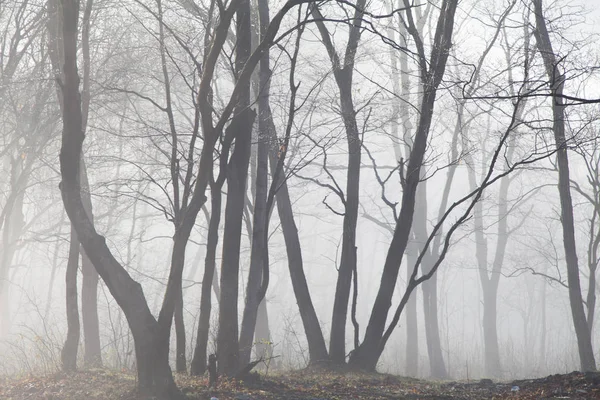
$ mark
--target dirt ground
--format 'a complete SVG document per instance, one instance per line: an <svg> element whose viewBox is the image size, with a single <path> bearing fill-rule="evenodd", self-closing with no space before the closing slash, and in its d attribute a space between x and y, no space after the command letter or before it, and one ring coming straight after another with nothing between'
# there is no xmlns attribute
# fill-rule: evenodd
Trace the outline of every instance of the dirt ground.
<svg viewBox="0 0 600 400"><path fill-rule="evenodd" d="M297 371L288 373L263 376L253 375L252 379L242 382L231 380L221 380L216 388L208 389L206 378L193 378L183 375L177 376L178 385L188 399L249 400L267 400L280 399L303 400L382 399L550 399L600 399L600 373L576 373L549 376L545 378L504 382L485 380L474 382L437 382L398 377L381 374L338 373ZM50 400L138 400L135 391L135 375L105 370L91 370L68 375L60 373L44 377L25 377L0 380L0 399L5 400L39 399Z"/></svg>

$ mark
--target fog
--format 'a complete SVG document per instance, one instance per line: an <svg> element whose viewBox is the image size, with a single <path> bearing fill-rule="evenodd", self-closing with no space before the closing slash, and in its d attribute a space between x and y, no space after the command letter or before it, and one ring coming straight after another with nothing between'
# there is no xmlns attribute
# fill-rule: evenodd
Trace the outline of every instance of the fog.
<svg viewBox="0 0 600 400"><path fill-rule="evenodd" d="M267 2L263 1L111 0L78 1L0 0L0 374L49 373L72 365L137 371L142 352L160 348L146 359L162 359L164 350L172 370L204 373L207 355L218 353L220 374L232 375L250 360L262 360L261 371L285 371L322 363L423 378L462 379L535 377L596 368L600 345L595 319L596 269L600 260L600 158L598 120L598 6L595 1L543 2L543 13L553 53L546 52L534 1L447 1ZM275 35L259 46L261 17L277 21L279 11L293 2ZM67 16L75 10L78 22L75 44ZM252 352L241 343L248 317ZM208 329L203 351L198 339L199 325ZM569 251L566 231L573 234L576 251ZM207 295L210 305L204 320L199 316ZM232 21L229 13L231 4L242 4ZM208 228L218 215L218 237ZM212 247L216 275L208 274ZM310 302L301 295L304 274ZM385 285L393 284L393 295L386 301ZM326 344L325 356L317 357L320 342ZM334 315L334 301L340 302L342 314ZM69 62L77 61L79 82ZM319 320L311 325L311 307ZM300 246L294 247L295 224Z"/></svg>

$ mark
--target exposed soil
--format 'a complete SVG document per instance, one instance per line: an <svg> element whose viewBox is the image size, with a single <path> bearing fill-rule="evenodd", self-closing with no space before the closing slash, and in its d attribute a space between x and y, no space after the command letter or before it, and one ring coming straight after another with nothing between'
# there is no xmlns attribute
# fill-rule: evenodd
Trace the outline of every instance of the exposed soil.
<svg viewBox="0 0 600 400"><path fill-rule="evenodd" d="M302 400L383 399L533 399L600 399L600 373L583 373L575 372L565 375L553 375L545 378L502 382L483 380L476 382L437 382L399 377L381 374L334 373L303 371L266 376L254 375L244 382L229 380L221 380L216 388L208 389L206 378L193 378L181 375L177 377L177 383L188 399L209 400L213 397L219 400L268 400L279 399ZM50 400L138 400L135 391L135 375L105 370L91 370L67 375L60 373L44 377L26 377L0 380L0 399L5 400L39 399Z"/></svg>

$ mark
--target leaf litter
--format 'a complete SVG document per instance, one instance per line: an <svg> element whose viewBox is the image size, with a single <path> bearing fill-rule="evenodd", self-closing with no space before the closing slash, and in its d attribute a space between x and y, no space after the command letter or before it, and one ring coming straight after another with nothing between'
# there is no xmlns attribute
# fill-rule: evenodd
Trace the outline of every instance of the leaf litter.
<svg viewBox="0 0 600 400"><path fill-rule="evenodd" d="M214 388L208 388L208 377L193 377L177 374L176 379L178 386L187 399L208 400L274 400L278 399L301 400L342 400L437 399L441 400L518 399L522 400L543 399L600 399L600 373L587 373L575 372L564 375L552 375L544 378L509 381L494 381L487 379L475 382L457 381L431 381L380 374L304 370L266 375L252 374L246 380L221 379ZM59 373L41 377L31 376L0 379L0 400L139 400L135 390L135 374L108 370L89 370L69 374Z"/></svg>

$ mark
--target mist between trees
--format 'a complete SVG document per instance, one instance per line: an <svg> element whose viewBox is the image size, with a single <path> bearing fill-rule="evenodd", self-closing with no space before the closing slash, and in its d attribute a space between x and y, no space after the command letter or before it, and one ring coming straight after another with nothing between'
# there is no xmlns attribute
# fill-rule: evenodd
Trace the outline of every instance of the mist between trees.
<svg viewBox="0 0 600 400"><path fill-rule="evenodd" d="M172 371L204 375L210 354L217 354L218 374L238 378L253 369L282 370L310 366L369 370L436 379L531 376L579 370L596 371L596 271L600 258L600 155L598 99L597 6L593 1L569 4L538 0L267 1L139 0L0 0L0 232L0 297L1 373L44 372L101 366L136 371L140 392L171 399L179 396Z"/></svg>

